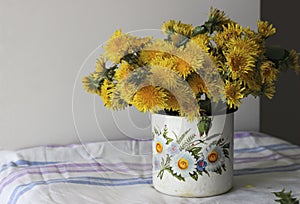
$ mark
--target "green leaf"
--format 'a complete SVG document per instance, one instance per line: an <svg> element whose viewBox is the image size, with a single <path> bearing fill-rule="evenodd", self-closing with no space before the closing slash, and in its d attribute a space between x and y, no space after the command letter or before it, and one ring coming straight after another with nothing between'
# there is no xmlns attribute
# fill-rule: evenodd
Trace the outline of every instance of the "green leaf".
<svg viewBox="0 0 300 204"><path fill-rule="evenodd" d="M170 173L176 178L181 181L185 181L185 179L180 175L175 174L171 169L172 168L166 168L166 170Z"/></svg>
<svg viewBox="0 0 300 204"><path fill-rule="evenodd" d="M190 130L189 128L188 130L183 133L178 140L177 143L180 144L183 140Z"/></svg>
<svg viewBox="0 0 300 204"><path fill-rule="evenodd" d="M200 147L194 147L190 150L193 155L198 155L198 153L203 149Z"/></svg>
<svg viewBox="0 0 300 204"><path fill-rule="evenodd" d="M225 143L227 144L223 145L223 148L229 149L230 147L230 143Z"/></svg>
<svg viewBox="0 0 300 204"><path fill-rule="evenodd" d="M270 46L272 47L268 47L266 48L266 52L265 54L269 59L277 61L282 60L287 57L289 53L283 48L279 46Z"/></svg>
<svg viewBox="0 0 300 204"><path fill-rule="evenodd" d="M196 182L198 180L198 176L197 172L194 171L192 175L191 173L190 175Z"/></svg>
<svg viewBox="0 0 300 204"><path fill-rule="evenodd" d="M192 33L192 37L193 37L199 34L203 34L207 32L209 30L203 25L199 26L196 26Z"/></svg>
<svg viewBox="0 0 300 204"><path fill-rule="evenodd" d="M223 152L226 158L229 158L229 151L227 149L223 149Z"/></svg>
<svg viewBox="0 0 300 204"><path fill-rule="evenodd" d="M166 141L167 139L167 145L171 143L173 140L172 138L168 138L167 136Z"/></svg>
<svg viewBox="0 0 300 204"><path fill-rule="evenodd" d="M201 117L200 120L197 125L198 127L198 131L199 129L200 136L204 135L204 133L207 135L212 125L212 119L208 117Z"/></svg>
<svg viewBox="0 0 300 204"><path fill-rule="evenodd" d="M203 174L203 172L198 170L197 169L197 173L202 176Z"/></svg>
<svg viewBox="0 0 300 204"><path fill-rule="evenodd" d="M282 204L299 204L299 200L298 199L293 197L292 195L292 191L286 192L285 193L285 189L281 189L283 190L279 192L273 192L274 195L278 198L280 198L274 201L281 203Z"/></svg>

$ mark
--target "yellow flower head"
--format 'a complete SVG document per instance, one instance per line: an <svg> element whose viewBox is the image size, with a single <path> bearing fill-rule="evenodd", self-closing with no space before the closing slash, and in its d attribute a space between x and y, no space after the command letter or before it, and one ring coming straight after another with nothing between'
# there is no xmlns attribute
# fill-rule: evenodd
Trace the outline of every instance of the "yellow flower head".
<svg viewBox="0 0 300 204"><path fill-rule="evenodd" d="M162 25L162 32L166 34L169 34L175 31L174 30L173 28L176 22L175 20L167 20L169 21L165 21Z"/></svg>
<svg viewBox="0 0 300 204"><path fill-rule="evenodd" d="M95 71L101 74L104 72L105 72L106 68L105 64L105 60L104 60L103 56L100 56L96 61Z"/></svg>
<svg viewBox="0 0 300 204"><path fill-rule="evenodd" d="M167 91L167 99L165 103L166 103L166 107L165 107L167 110L180 111L180 107L176 98L171 92Z"/></svg>
<svg viewBox="0 0 300 204"><path fill-rule="evenodd" d="M272 99L275 93L275 87L274 83L268 83L267 85L266 83L263 89L264 93L267 98Z"/></svg>
<svg viewBox="0 0 300 204"><path fill-rule="evenodd" d="M141 54L143 54L144 51L146 53L144 54L149 56L143 56L142 55L140 56L145 58L145 62L148 60L146 59L151 59L149 55L153 57L154 55L163 56L171 56L175 53L177 49L172 42L168 42L164 40L158 39L153 42L146 45L145 46L143 49Z"/></svg>
<svg viewBox="0 0 300 204"><path fill-rule="evenodd" d="M198 68L202 67L204 59L207 55L207 53L205 53L204 49L200 47L196 44L191 41L189 41L184 48L182 46L181 48L176 50L176 56L181 59L188 64L191 70L191 71L195 71Z"/></svg>
<svg viewBox="0 0 300 204"><path fill-rule="evenodd" d="M172 90L178 86L183 79L174 71L169 67L165 66L152 66L150 70L151 74L151 78L150 83L155 86L159 86L163 88L168 90Z"/></svg>
<svg viewBox="0 0 300 204"><path fill-rule="evenodd" d="M94 72L88 76L82 78L82 82L84 90L88 92L89 93L94 94L98 94L100 85L99 86L100 80L100 73L96 72Z"/></svg>
<svg viewBox="0 0 300 204"><path fill-rule="evenodd" d="M131 83L128 83L126 79L115 85L114 91L111 98L112 98L112 105L113 109L123 109L129 104L130 104L135 93L137 92L138 88L135 84Z"/></svg>
<svg viewBox="0 0 300 204"><path fill-rule="evenodd" d="M188 83L192 89L195 94L202 93L208 93L208 91L206 87L205 83L201 77L197 74L195 73L191 73L193 74L189 75L188 80L187 78Z"/></svg>
<svg viewBox="0 0 300 204"><path fill-rule="evenodd" d="M150 63L153 59L157 57L161 57L164 56L164 52L152 50L147 50L143 49L145 50L141 50L139 54L139 64L144 65L146 65Z"/></svg>
<svg viewBox="0 0 300 204"><path fill-rule="evenodd" d="M227 99L227 103L229 106L229 108L234 108L240 105L240 99L242 99L244 97L243 92L245 88L243 88L242 89L241 84L239 81L229 82L231 81L226 81L225 86L225 94Z"/></svg>
<svg viewBox="0 0 300 204"><path fill-rule="evenodd" d="M274 28L272 24L268 24L270 23L266 21L258 21L257 24L258 29L258 33L264 38L266 38L275 34L276 32L276 28Z"/></svg>
<svg viewBox="0 0 300 204"><path fill-rule="evenodd" d="M243 27L236 23L230 23L225 26L223 26L223 31L221 32L216 33L214 40L218 47L225 49L226 48L226 44L230 39L235 38L240 38L243 32Z"/></svg>
<svg viewBox="0 0 300 204"><path fill-rule="evenodd" d="M129 63L123 60L122 61L119 68L116 70L115 75L116 80L120 82L121 81L124 79L128 79L127 78L129 74L132 70L132 68L129 64Z"/></svg>
<svg viewBox="0 0 300 204"><path fill-rule="evenodd" d="M250 55L245 50L237 48L234 47L230 52L226 53L225 54L225 55L229 69L231 72L231 76L234 80L238 78L242 75L246 74L249 72L253 71L253 69L255 66L255 59Z"/></svg>
<svg viewBox="0 0 300 204"><path fill-rule="evenodd" d="M174 95L177 101L180 108L179 113L180 111L180 115L186 117L191 120L194 119L199 116L200 111L199 113L200 108L197 102L196 97L193 91L187 82L183 81L177 88L172 90L171 94Z"/></svg>
<svg viewBox="0 0 300 204"><path fill-rule="evenodd" d="M172 69L185 79L192 71L193 71L190 65L185 61L175 56L170 56L172 57L157 57L152 60L149 64L152 66L158 66L167 68Z"/></svg>
<svg viewBox="0 0 300 204"><path fill-rule="evenodd" d="M111 94L112 96L114 86L112 82L110 82L106 79L104 79L102 86L101 84L101 89L99 93L98 91L98 94L102 99L104 103L105 106L110 108L111 106Z"/></svg>
<svg viewBox="0 0 300 204"><path fill-rule="evenodd" d="M145 86L136 92L133 98L132 103L139 111L144 112L149 111L152 113L162 110L166 107L167 93L162 88L151 86Z"/></svg>
<svg viewBox="0 0 300 204"><path fill-rule="evenodd" d="M255 40L250 38L231 38L228 42L228 51L226 52L231 52L232 49L237 49L242 50L250 56L250 55L254 57L258 57L261 51L259 48L259 46Z"/></svg>
<svg viewBox="0 0 300 204"><path fill-rule="evenodd" d="M261 64L260 69L260 74L262 81L262 83L268 82L269 83L274 82L272 81L276 80L279 70L274 67L275 66L273 62L269 61L265 61Z"/></svg>
<svg viewBox="0 0 300 204"><path fill-rule="evenodd" d="M249 72L244 74L241 76L242 82L243 80L245 87L246 85L246 91L253 94L254 96L258 96L257 92L258 93L259 93L262 87L262 82L259 74L258 77L255 72Z"/></svg>
<svg viewBox="0 0 300 204"><path fill-rule="evenodd" d="M184 60L180 58L177 57L173 59L175 59L175 66L173 68L175 71L185 79L186 79L187 76L193 71L195 70L191 67L189 63Z"/></svg>
<svg viewBox="0 0 300 204"><path fill-rule="evenodd" d="M299 58L299 52L298 54L295 50L291 50L289 54L289 58L290 58L292 62L293 68L295 70L296 74L299 74L300 70L299 63L298 64Z"/></svg>
<svg viewBox="0 0 300 204"><path fill-rule="evenodd" d="M107 59L115 63L119 63L122 58L128 54L130 54L141 49L144 45L151 42L152 38L150 37L140 38L133 36L132 35L123 33L122 30L117 30L111 37L109 41L102 47L106 50L105 51L104 53Z"/></svg>
<svg viewBox="0 0 300 204"><path fill-rule="evenodd" d="M227 23L233 22L226 16L224 11L220 11L219 9L214 9L211 7L210 9L209 20L213 22L219 26L225 24L229 24Z"/></svg>
<svg viewBox="0 0 300 204"><path fill-rule="evenodd" d="M169 20L169 21L164 22L162 26L162 31L167 34L170 34L174 32L178 34L180 34L184 36L189 37L191 35L194 28L193 27L191 24L187 24L183 23L180 21L177 22L173 20Z"/></svg>
<svg viewBox="0 0 300 204"><path fill-rule="evenodd" d="M200 35L196 35L196 36L191 38L191 42L198 46L200 46L198 47L204 50L202 51L206 51L204 52L209 53L209 48L210 50L209 45L210 40L209 36L208 36L204 34L198 34Z"/></svg>

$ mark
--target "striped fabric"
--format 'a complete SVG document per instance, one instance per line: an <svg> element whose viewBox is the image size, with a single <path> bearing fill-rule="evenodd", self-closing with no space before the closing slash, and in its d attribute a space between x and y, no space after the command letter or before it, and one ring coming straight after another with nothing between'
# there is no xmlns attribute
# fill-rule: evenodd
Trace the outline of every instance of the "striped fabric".
<svg viewBox="0 0 300 204"><path fill-rule="evenodd" d="M151 140L138 141L134 140L105 142L57 146L53 145L24 149L12 152L8 151L0 151L0 204L25 204L70 203L74 204L107 203L256 203L274 203L275 198L271 192L278 191L283 188L293 191L295 196L300 198L300 147L262 133L250 132L235 132L234 161L235 176L234 187L229 193L218 196L206 198L180 198L169 196L157 192L152 188Z"/></svg>

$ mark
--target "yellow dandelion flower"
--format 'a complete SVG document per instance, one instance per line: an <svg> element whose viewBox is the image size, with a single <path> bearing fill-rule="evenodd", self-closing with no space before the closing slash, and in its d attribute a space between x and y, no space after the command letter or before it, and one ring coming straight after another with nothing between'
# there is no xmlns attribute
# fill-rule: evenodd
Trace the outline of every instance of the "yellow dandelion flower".
<svg viewBox="0 0 300 204"><path fill-rule="evenodd" d="M162 32L166 34L169 34L175 31L174 30L173 28L176 23L176 21L174 20L167 20L169 21L165 21L162 25Z"/></svg>
<svg viewBox="0 0 300 204"><path fill-rule="evenodd" d="M266 21L258 21L257 24L258 29L258 33L264 38L266 38L275 34L276 32L276 28L273 27L273 25Z"/></svg>
<svg viewBox="0 0 300 204"><path fill-rule="evenodd" d="M298 54L295 50L291 50L289 54L289 58L290 58L292 62L293 68L295 70L296 74L299 74L300 70L299 63L298 64L299 60L299 52Z"/></svg>
<svg viewBox="0 0 300 204"><path fill-rule="evenodd" d="M153 52L160 55L167 56L171 56L175 53L177 49L172 42L170 42L160 39L158 39L153 42L145 45L145 46L142 50L147 52L148 51Z"/></svg>
<svg viewBox="0 0 300 204"><path fill-rule="evenodd" d="M150 83L155 86L159 86L163 88L168 90L172 90L177 87L178 87L179 83L183 80L176 72L171 69L167 67L161 66L152 66L150 70L151 74L152 72L151 76Z"/></svg>
<svg viewBox="0 0 300 204"><path fill-rule="evenodd" d="M227 99L227 103L229 106L229 108L234 108L240 105L241 102L240 101L244 96L242 92L246 89L241 87L241 83L237 81L232 82L228 81L226 81L225 86L225 94Z"/></svg>
<svg viewBox="0 0 300 204"><path fill-rule="evenodd" d="M121 80L126 79L127 79L127 78L129 74L132 70L132 68L129 63L123 60L122 61L119 68L116 71L114 77L115 75L116 80L120 82Z"/></svg>
<svg viewBox="0 0 300 204"><path fill-rule="evenodd" d="M182 35L188 37L191 35L194 28L193 27L191 24L187 24L183 23L180 21L169 20L169 21L164 22L162 26L162 31L167 34L170 34L174 32Z"/></svg>
<svg viewBox="0 0 300 204"><path fill-rule="evenodd" d="M175 96L180 108L179 113L180 111L180 115L186 117L191 120L192 120L199 116L200 112L198 111L200 110L197 102L196 97L193 91L187 82L183 81L184 82L181 82L177 88L172 90L171 93Z"/></svg>
<svg viewBox="0 0 300 204"><path fill-rule="evenodd" d="M138 90L138 87L133 83L128 83L127 80L122 80L121 82L116 84L111 98L112 104L112 108L115 109L123 109L129 104L130 104L134 95Z"/></svg>
<svg viewBox="0 0 300 204"><path fill-rule="evenodd" d="M176 23L175 23L173 27L173 28L175 32L184 36L189 37L192 33L194 28L193 27L191 24L187 24L183 23L180 21Z"/></svg>
<svg viewBox="0 0 300 204"><path fill-rule="evenodd" d="M96 61L95 71L101 74L104 72L105 72L106 69L104 57L102 56L100 56Z"/></svg>
<svg viewBox="0 0 300 204"><path fill-rule="evenodd" d="M196 73L192 73L188 78L187 81L190 86L195 94L202 93L208 93L208 91L206 87L205 83L201 77L197 74Z"/></svg>
<svg viewBox="0 0 300 204"><path fill-rule="evenodd" d="M161 57L165 54L163 52L152 50L141 50L139 54L139 64L147 65L152 60L157 57Z"/></svg>
<svg viewBox="0 0 300 204"><path fill-rule="evenodd" d="M177 61L173 64L175 64L173 68L175 71L185 79L186 79L189 74L193 71L194 71L193 67L191 67L189 63L184 60L181 59L176 57L177 58L173 58Z"/></svg>
<svg viewBox="0 0 300 204"><path fill-rule="evenodd" d="M210 40L209 36L208 36L204 34L200 34L196 35L197 36L191 38L191 42L195 44L205 51L207 53L209 53L209 49L210 49L208 45L209 45Z"/></svg>
<svg viewBox="0 0 300 204"><path fill-rule="evenodd" d="M273 62L269 61L265 61L261 64L260 69L260 74L262 81L262 83L269 82L269 83L274 81L275 80L276 80L278 73L279 72L278 69L276 69Z"/></svg>
<svg viewBox="0 0 300 204"><path fill-rule="evenodd" d="M230 52L224 54L227 61L227 65L228 65L232 75L232 79L234 79L234 80L240 77L241 75L246 74L251 71L252 71L255 66L255 58L245 51L245 50L234 47Z"/></svg>
<svg viewBox="0 0 300 204"><path fill-rule="evenodd" d="M274 83L269 83L265 85L263 89L263 91L266 97L270 99L272 99L275 93L275 87Z"/></svg>
<svg viewBox="0 0 300 204"><path fill-rule="evenodd" d="M220 11L219 9L213 9L213 7L210 8L209 20L215 24L219 26L223 24L227 24L231 22L231 20L226 16L224 11Z"/></svg>
<svg viewBox="0 0 300 204"><path fill-rule="evenodd" d="M176 111L180 111L180 107L176 98L171 92L167 91L166 90L167 96L166 105L165 109L170 110Z"/></svg>
<svg viewBox="0 0 300 204"><path fill-rule="evenodd" d="M94 72L88 76L82 78L82 82L84 90L88 92L89 93L93 94L97 94L99 92L100 82L101 78L100 73L96 72Z"/></svg>
<svg viewBox="0 0 300 204"><path fill-rule="evenodd" d="M119 30L118 30L112 35L110 39L103 47L105 50L104 54L107 59L115 63L119 63L122 58L128 54L132 53L139 50L146 44L150 43L152 39L151 37L139 38L138 37L123 33L121 29Z"/></svg>
<svg viewBox="0 0 300 204"><path fill-rule="evenodd" d="M247 92L253 93L255 96L257 92L258 93L259 93L262 87L262 81L259 74L258 76L254 73L256 72L249 72L242 75L241 76L242 82L243 80L245 87L246 85Z"/></svg>
<svg viewBox="0 0 300 204"><path fill-rule="evenodd" d="M203 63L204 57L207 55L203 49L194 43L190 41L186 44L185 48L181 47L180 49L177 49L175 55L179 58L186 62L188 64L189 64L191 71L193 71L197 68L201 67Z"/></svg>
<svg viewBox="0 0 300 204"><path fill-rule="evenodd" d="M146 86L137 91L134 96L132 101L132 105L134 105L139 111L144 112L149 111L152 113L156 112L165 108L166 106L167 94L162 88L151 86Z"/></svg>
<svg viewBox="0 0 300 204"><path fill-rule="evenodd" d="M167 57L160 56L153 58L149 63L150 66L156 66L163 67L171 69L175 66L176 61L175 61L174 57Z"/></svg>
<svg viewBox="0 0 300 204"><path fill-rule="evenodd" d="M216 33L216 34L213 39L217 46L225 50L226 44L230 39L235 38L240 38L242 35L243 31L243 27L236 23L230 23L226 25L228 26L223 26L223 31L221 32Z"/></svg>
<svg viewBox="0 0 300 204"><path fill-rule="evenodd" d="M228 52L232 52L230 51L235 48L240 50L244 50L244 52L251 56L256 57L261 53L261 49L260 51L259 46L256 41L250 38L231 38L228 42Z"/></svg>
<svg viewBox="0 0 300 204"><path fill-rule="evenodd" d="M111 106L111 96L113 92L113 87L114 87L113 83L109 81L106 79L104 79L102 86L101 84L101 89L99 93L98 91L99 96L101 97L103 101L105 106L110 108Z"/></svg>
<svg viewBox="0 0 300 204"><path fill-rule="evenodd" d="M116 31L113 34L110 39L103 48L105 49L105 51L104 53L107 59L113 62L118 63L119 63L121 58L125 55L126 55L129 47L128 43L129 37L129 36L123 33L121 29Z"/></svg>

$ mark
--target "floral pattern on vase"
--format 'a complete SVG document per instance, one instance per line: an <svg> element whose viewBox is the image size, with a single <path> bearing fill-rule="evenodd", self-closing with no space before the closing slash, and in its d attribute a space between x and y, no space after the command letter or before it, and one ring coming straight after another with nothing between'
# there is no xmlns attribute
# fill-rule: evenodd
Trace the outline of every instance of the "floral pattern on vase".
<svg viewBox="0 0 300 204"><path fill-rule="evenodd" d="M184 181L189 177L190 177L197 181L199 177L205 174L208 176L213 173L221 175L226 169L225 159L230 159L229 154L230 143L226 142L226 137L221 134L209 135L210 124L210 120L206 119L199 121L198 126L199 134L194 133L189 129L179 136L174 132L169 132L167 125L164 125L164 129L160 130L154 126L153 131L153 147L154 169L158 170L157 177L162 179L166 171L179 180ZM169 134L173 134L173 137L170 137ZM202 122L206 120L206 124Z"/></svg>

